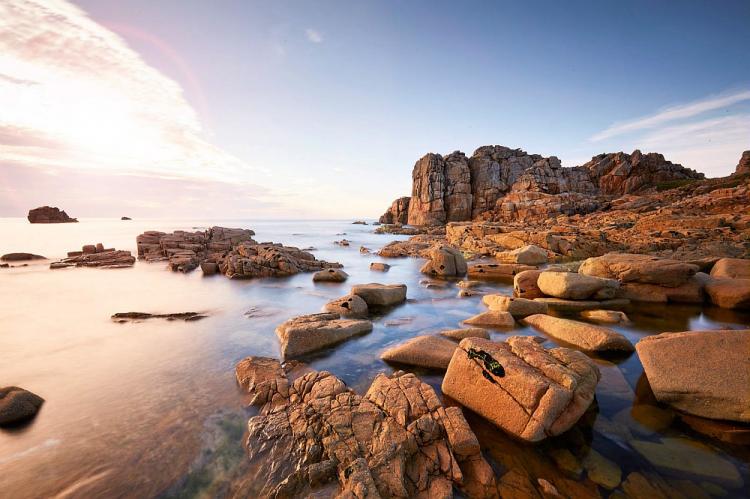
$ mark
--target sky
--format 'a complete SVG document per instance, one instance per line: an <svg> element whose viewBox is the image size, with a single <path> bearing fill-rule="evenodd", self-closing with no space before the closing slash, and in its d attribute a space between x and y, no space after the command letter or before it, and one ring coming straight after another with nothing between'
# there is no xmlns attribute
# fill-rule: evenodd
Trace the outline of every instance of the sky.
<svg viewBox="0 0 750 499"><path fill-rule="evenodd" d="M346 218L379 216L394 198L409 194L413 163L427 152L473 151L482 145L499 144L561 159L564 166L580 165L599 153L642 149L715 177L732 173L743 150L750 148L750 1L601 2L303 1L75 0L3 0L0 4L0 216L24 216L30 208L50 203L77 217L116 216L202 218Z"/></svg>

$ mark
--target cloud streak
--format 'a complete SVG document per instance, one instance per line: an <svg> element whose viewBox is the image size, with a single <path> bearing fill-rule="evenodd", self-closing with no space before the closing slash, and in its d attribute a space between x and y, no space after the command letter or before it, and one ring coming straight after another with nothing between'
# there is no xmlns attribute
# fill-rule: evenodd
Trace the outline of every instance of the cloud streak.
<svg viewBox="0 0 750 499"><path fill-rule="evenodd" d="M318 44L323 42L324 39L322 34L318 31L311 28L306 28L305 33L306 37L310 42Z"/></svg>
<svg viewBox="0 0 750 499"><path fill-rule="evenodd" d="M731 93L710 97L689 103L666 108L654 114L629 121L614 124L602 131L592 136L589 140L593 142L599 142L619 135L651 129L678 120L692 118L711 111L735 105L741 102L750 100L750 90L742 90Z"/></svg>

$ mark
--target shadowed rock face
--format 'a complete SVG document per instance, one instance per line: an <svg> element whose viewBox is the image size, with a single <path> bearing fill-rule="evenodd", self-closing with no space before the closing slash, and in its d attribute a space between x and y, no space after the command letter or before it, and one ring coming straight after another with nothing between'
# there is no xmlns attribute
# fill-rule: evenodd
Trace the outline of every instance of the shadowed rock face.
<svg viewBox="0 0 750 499"><path fill-rule="evenodd" d="M396 199L388 210L380 217L379 222L382 224L408 224L408 213L410 201L410 197L407 196Z"/></svg>
<svg viewBox="0 0 750 499"><path fill-rule="evenodd" d="M56 207L44 206L30 210L27 217L30 223L74 223L79 221L77 219L69 217L65 211Z"/></svg>
<svg viewBox="0 0 750 499"><path fill-rule="evenodd" d="M750 174L750 150L744 151L736 168L735 175Z"/></svg>

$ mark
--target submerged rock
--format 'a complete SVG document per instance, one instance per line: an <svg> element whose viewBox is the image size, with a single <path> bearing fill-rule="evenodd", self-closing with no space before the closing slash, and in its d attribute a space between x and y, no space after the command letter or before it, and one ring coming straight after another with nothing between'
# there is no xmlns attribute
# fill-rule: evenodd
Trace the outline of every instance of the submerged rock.
<svg viewBox="0 0 750 499"><path fill-rule="evenodd" d="M442 369L446 369L457 346L456 343L448 339L433 335L425 335L412 338L403 343L387 349L380 356L381 360L429 368Z"/></svg>
<svg viewBox="0 0 750 499"><path fill-rule="evenodd" d="M74 223L79 221L75 218L69 217L65 211L56 207L45 206L29 210L27 217L30 223Z"/></svg>
<svg viewBox="0 0 750 499"><path fill-rule="evenodd" d="M334 300L323 306L324 312L335 313L339 314L341 317L356 318L363 318L367 317L369 310L367 303L360 297L356 295L350 294Z"/></svg>
<svg viewBox="0 0 750 499"><path fill-rule="evenodd" d="M191 321L195 321L203 319L207 317L205 314L197 312L184 312L178 313L156 314L141 312L123 312L119 313L116 313L111 316L111 319L117 322L138 322L149 319L158 318L170 321L176 320Z"/></svg>
<svg viewBox="0 0 750 499"><path fill-rule="evenodd" d="M353 336L371 332L374 325L368 320L341 319L338 313L320 313L300 316L290 319L277 327L275 331L281 343L281 354L283 358L290 358L312 352L340 342Z"/></svg>
<svg viewBox="0 0 750 499"><path fill-rule="evenodd" d="M33 393L24 389L13 386L0 388L0 426L18 424L33 418L37 413L45 400Z"/></svg>
<svg viewBox="0 0 750 499"><path fill-rule="evenodd" d="M659 402L668 404L682 411L702 417L750 423L750 354L750 330L725 330L721 331L696 331L660 334L643 338L635 345L650 386Z"/></svg>
<svg viewBox="0 0 750 499"><path fill-rule="evenodd" d="M541 314L537 314L524 318L523 322L552 337L573 345L586 351L623 351L627 352L635 350L632 344L625 336L610 329L577 321Z"/></svg>
<svg viewBox="0 0 750 499"><path fill-rule="evenodd" d="M247 387L250 394L259 393L253 403L262 405L259 415L249 419L246 445L250 461L258 463L255 473L245 477L245 488L236 494L247 497L307 497L325 489L327 495L339 497L451 497L454 484L473 497L496 498L494 475L481 454L476 438L457 407L444 409L433 389L411 374L378 375L364 396L357 395L339 379L327 372L311 371L296 377L279 366L266 366L271 361L263 360L264 376Z"/></svg>
<svg viewBox="0 0 750 499"><path fill-rule="evenodd" d="M583 353L565 348L545 349L531 337L512 336L505 342L499 343L477 338L469 338L462 340L451 361L442 384L443 393L490 421L508 433L523 440L534 442L563 433L572 427L591 404L600 374L595 364Z"/></svg>
<svg viewBox="0 0 750 499"><path fill-rule="evenodd" d="M402 303L406 300L407 287L403 284L398 284L388 285L376 283L365 284L352 286L351 293L360 297L367 303L368 307L378 307L391 306Z"/></svg>
<svg viewBox="0 0 750 499"><path fill-rule="evenodd" d="M319 271L313 274L313 282L334 282L338 283L346 281L348 278L348 274L342 270L338 269L329 268L324 270Z"/></svg>

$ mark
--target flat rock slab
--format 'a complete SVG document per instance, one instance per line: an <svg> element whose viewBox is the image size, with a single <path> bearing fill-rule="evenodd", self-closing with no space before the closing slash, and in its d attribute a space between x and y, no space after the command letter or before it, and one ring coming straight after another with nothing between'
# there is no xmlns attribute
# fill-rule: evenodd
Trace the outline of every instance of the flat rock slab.
<svg viewBox="0 0 750 499"><path fill-rule="evenodd" d="M623 335L607 328L586 323L542 314L527 316L522 322L552 337L563 341L586 351L633 351L634 347L630 341Z"/></svg>
<svg viewBox="0 0 750 499"><path fill-rule="evenodd" d="M510 313L505 311L491 311L484 312L474 316L463 321L464 324L475 326L494 328L510 328L515 325L515 321Z"/></svg>
<svg viewBox="0 0 750 499"><path fill-rule="evenodd" d="M209 316L202 313L196 312L167 313L165 314L156 314L140 312L124 312L120 313L116 313L111 316L111 319L117 322L139 322L145 320L158 318L170 321L178 320L189 321L195 321L203 319Z"/></svg>
<svg viewBox="0 0 750 499"><path fill-rule="evenodd" d="M338 283L346 281L348 278L348 274L340 269L330 268L313 273L313 282L334 282Z"/></svg>
<svg viewBox="0 0 750 499"><path fill-rule="evenodd" d="M321 349L357 335L368 333L373 329L372 322L366 320L346 319L341 319L338 313L320 313L295 317L278 326L275 331L281 343L281 353L283 358L290 358Z"/></svg>
<svg viewBox="0 0 750 499"><path fill-rule="evenodd" d="M630 300L618 298L609 300L596 301L594 300L569 300L557 298L545 297L547 298L536 298L533 300L545 303L551 311L568 312L580 312L586 310L598 309L602 308L611 309L619 309L624 308L630 305Z"/></svg>
<svg viewBox="0 0 750 499"><path fill-rule="evenodd" d="M41 397L31 392L21 388L13 386L0 388L0 426L18 424L33 418L37 413L44 401Z"/></svg>
<svg viewBox="0 0 750 499"><path fill-rule="evenodd" d="M515 318L523 317L535 314L546 314L548 310L547 304L528 299L511 297L497 294L485 295L482 300L485 305L492 311L505 311L510 313Z"/></svg>
<svg viewBox="0 0 750 499"><path fill-rule="evenodd" d="M545 349L531 337L513 336L505 342L497 342L476 338L469 338L462 340L450 363L442 384L443 393L485 418L508 433L525 441L536 442L550 436L559 435L572 427L591 404L600 374L595 364L583 353L565 348Z"/></svg>
<svg viewBox="0 0 750 499"><path fill-rule="evenodd" d="M603 256L589 258L583 262L579 269L579 273L591 276L616 279L623 283L634 282L649 284L656 284L671 287L675 287L683 284L699 270L698 266L680 261L639 254L617 253L609 253Z"/></svg>
<svg viewBox="0 0 750 499"><path fill-rule="evenodd" d="M577 300L582 300L590 298L597 299L611 299L615 297L619 284L618 280L595 277L572 272L567 272L545 271L538 276L537 285L545 295L557 298Z"/></svg>
<svg viewBox="0 0 750 499"><path fill-rule="evenodd" d="M407 286L403 284L398 284L388 285L376 283L365 284L352 286L351 293L360 297L366 302L369 307L388 306L396 305L404 302L406 299Z"/></svg>
<svg viewBox="0 0 750 499"><path fill-rule="evenodd" d="M382 360L416 366L446 370L454 352L457 347L456 343L450 340L439 336L431 335L425 335L412 338L403 343L385 350L380 357Z"/></svg>
<svg viewBox="0 0 750 499"><path fill-rule="evenodd" d="M537 267L521 264L475 264L468 267L468 275L475 279L510 278L521 272L528 270L535 270Z"/></svg>
<svg viewBox="0 0 750 499"><path fill-rule="evenodd" d="M750 422L750 345L750 329L744 330L700 331L669 333L645 337L636 344L637 351L652 390L658 400L687 413L709 418L743 422Z"/></svg>
<svg viewBox="0 0 750 499"><path fill-rule="evenodd" d="M486 329L482 328L461 328L457 329L454 329L442 331L439 334L443 336L455 340L461 340L465 338L474 337L487 339L491 339L489 333Z"/></svg>
<svg viewBox="0 0 750 499"><path fill-rule="evenodd" d="M12 262L21 261L46 259L46 257L30 253L10 253L0 256L0 261Z"/></svg>

